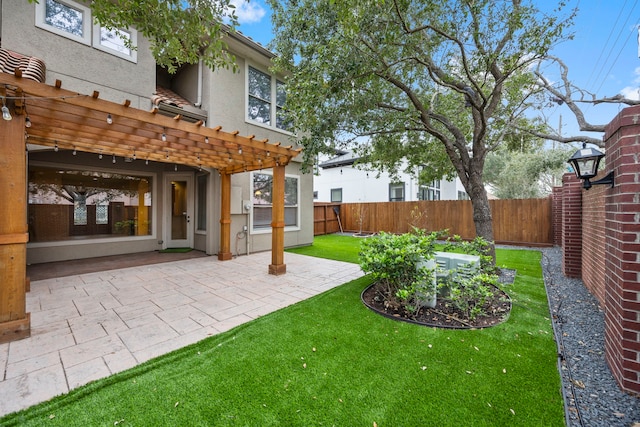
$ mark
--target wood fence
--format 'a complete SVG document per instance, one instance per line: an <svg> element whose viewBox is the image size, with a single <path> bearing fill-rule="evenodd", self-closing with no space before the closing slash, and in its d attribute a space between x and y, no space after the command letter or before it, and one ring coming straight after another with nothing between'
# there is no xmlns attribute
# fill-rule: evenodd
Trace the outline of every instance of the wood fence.
<svg viewBox="0 0 640 427"><path fill-rule="evenodd" d="M458 235L465 239L472 239L476 236L471 202L467 200L455 201L430 201L328 204L316 203L314 207L314 235L327 234L341 231L357 233L373 233L381 231L396 233L405 233L414 226L431 231L448 229L450 235ZM493 218L494 239L496 243L541 246L553 246L552 198L545 199L527 199L489 200Z"/></svg>

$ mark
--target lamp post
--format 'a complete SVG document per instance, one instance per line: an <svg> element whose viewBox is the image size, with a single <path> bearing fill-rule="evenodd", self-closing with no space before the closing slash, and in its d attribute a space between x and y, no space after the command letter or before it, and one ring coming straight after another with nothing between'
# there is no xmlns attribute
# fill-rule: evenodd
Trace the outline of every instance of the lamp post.
<svg viewBox="0 0 640 427"><path fill-rule="evenodd" d="M585 143L583 143L583 147L575 152L568 160L568 163L571 164L578 179L584 180L583 184L583 188L588 190L594 185L609 184L612 188L614 185L614 175L612 171L606 176L599 180L591 182L590 180L596 176L598 172L599 163L605 154L594 148L587 148Z"/></svg>

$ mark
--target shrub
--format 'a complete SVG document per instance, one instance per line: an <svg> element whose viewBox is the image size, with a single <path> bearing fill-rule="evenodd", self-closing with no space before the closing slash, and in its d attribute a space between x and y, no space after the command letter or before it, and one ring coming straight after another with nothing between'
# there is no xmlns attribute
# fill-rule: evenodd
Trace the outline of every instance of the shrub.
<svg viewBox="0 0 640 427"><path fill-rule="evenodd" d="M406 301L410 300L414 297L416 290L424 291L423 284L431 280L433 271L427 268L417 268L418 262L422 259L433 258L435 250L434 243L441 234L437 233L426 234L423 230L414 228L413 232L399 235L382 232L377 236L366 239L362 244L360 254L360 266L365 273L370 273L374 278L386 286L388 296L394 296Z"/></svg>
<svg viewBox="0 0 640 427"><path fill-rule="evenodd" d="M451 251L458 250L465 254L476 255L480 257L480 263L479 267L481 272L489 274L493 274L497 273L499 269L496 266L493 258L490 254L490 243L485 239L479 236L471 241L463 241L459 235L455 235L447 240L444 249L446 251Z"/></svg>
<svg viewBox="0 0 640 427"><path fill-rule="evenodd" d="M481 273L468 278L454 275L450 275L446 283L449 289L449 294L448 301L458 310L465 314L467 318L473 321L479 316L487 315L485 306L487 302L494 297L494 288L492 285L497 285L497 276Z"/></svg>

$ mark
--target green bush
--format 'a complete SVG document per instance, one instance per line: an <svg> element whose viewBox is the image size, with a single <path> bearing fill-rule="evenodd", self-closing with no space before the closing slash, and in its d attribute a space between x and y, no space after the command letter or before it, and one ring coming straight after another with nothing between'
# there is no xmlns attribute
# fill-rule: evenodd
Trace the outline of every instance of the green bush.
<svg viewBox="0 0 640 427"><path fill-rule="evenodd" d="M494 287L491 285L497 285L497 276L484 273L480 273L469 278L465 278L458 275L450 275L445 285L449 288L449 295L447 299L454 307L466 315L467 319L474 320L479 316L483 316L487 314L485 306L488 301L494 297Z"/></svg>
<svg viewBox="0 0 640 427"><path fill-rule="evenodd" d="M405 301L411 301L417 291L425 292L424 283L430 282L434 271L425 267L417 268L418 261L433 258L435 250L435 242L441 234L436 232L428 234L422 230L415 228L412 233L397 235L382 232L377 236L369 238L363 241L360 252L360 266L365 273L370 273L374 278L386 286L387 296L394 296Z"/></svg>

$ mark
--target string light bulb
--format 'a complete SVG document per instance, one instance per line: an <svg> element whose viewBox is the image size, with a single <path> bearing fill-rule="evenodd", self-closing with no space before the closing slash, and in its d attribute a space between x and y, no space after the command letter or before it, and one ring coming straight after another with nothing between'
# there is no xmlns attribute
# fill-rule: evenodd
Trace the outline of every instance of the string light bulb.
<svg viewBox="0 0 640 427"><path fill-rule="evenodd" d="M148 165L149 163L148 157L145 161L145 165Z"/></svg>
<svg viewBox="0 0 640 427"><path fill-rule="evenodd" d="M78 154L77 153L75 146L72 153L74 156Z"/></svg>
<svg viewBox="0 0 640 427"><path fill-rule="evenodd" d="M115 154L113 156L112 163L115 164L116 163L116 159Z"/></svg>
<svg viewBox="0 0 640 427"><path fill-rule="evenodd" d="M108 113L106 120L107 124L111 124L113 123L113 119L110 113Z"/></svg>
<svg viewBox="0 0 640 427"><path fill-rule="evenodd" d="M31 128L32 124L30 120L29 116L26 116L25 121L25 127L27 128Z"/></svg>
<svg viewBox="0 0 640 427"><path fill-rule="evenodd" d="M243 151L241 147L238 149L238 154L242 154Z"/></svg>
<svg viewBox="0 0 640 427"><path fill-rule="evenodd" d="M208 144L209 144L209 138L207 137L205 137L205 143Z"/></svg>
<svg viewBox="0 0 640 427"><path fill-rule="evenodd" d="M167 133L163 132L161 138L162 141L165 142L166 142L167 139L166 134Z"/></svg>
<svg viewBox="0 0 640 427"><path fill-rule="evenodd" d="M98 156L99 159L102 159L103 157L102 150L100 150L100 152Z"/></svg>
<svg viewBox="0 0 640 427"><path fill-rule="evenodd" d="M174 166L174 171L177 171L178 170L178 166L176 163Z"/></svg>
<svg viewBox="0 0 640 427"><path fill-rule="evenodd" d="M8 121L12 120L12 117L10 113L9 109L6 105L6 98L3 97L2 100L2 106L1 110L2 112L2 116L4 120Z"/></svg>
<svg viewBox="0 0 640 427"><path fill-rule="evenodd" d="M59 148L57 142L56 142L54 146L54 152L58 152Z"/></svg>

